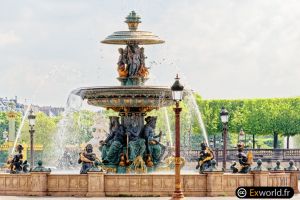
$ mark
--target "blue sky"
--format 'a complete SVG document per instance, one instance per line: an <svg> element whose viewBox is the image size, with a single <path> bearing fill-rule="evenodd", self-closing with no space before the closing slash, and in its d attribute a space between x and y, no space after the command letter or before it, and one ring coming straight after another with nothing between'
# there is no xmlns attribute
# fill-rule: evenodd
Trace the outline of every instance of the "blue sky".
<svg viewBox="0 0 300 200"><path fill-rule="evenodd" d="M0 14L0 97L13 97L17 95L21 101L25 99L36 104L45 105L64 106L70 91L76 88L85 86L118 85L116 67L119 46L101 44L100 41L113 32L127 29L124 19L131 10L135 10L143 19L139 29L151 31L159 36L167 42L161 45L145 46L145 53L148 58L146 62L151 67L149 85L171 85L177 72L182 76L182 81L189 87L200 93L206 99L227 98L231 99L238 98L285 97L299 96L300 92L299 78L300 74L300 1L294 0L213 0L206 0L182 1L178 0L144 1L137 0L133 1L65 0L13 0L1 1ZM155 60L157 64L149 64Z"/></svg>

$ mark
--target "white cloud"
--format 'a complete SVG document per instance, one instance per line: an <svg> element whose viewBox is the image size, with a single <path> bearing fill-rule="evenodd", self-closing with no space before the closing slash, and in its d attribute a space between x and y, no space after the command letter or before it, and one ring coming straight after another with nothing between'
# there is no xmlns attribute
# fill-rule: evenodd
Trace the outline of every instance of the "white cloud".
<svg viewBox="0 0 300 200"><path fill-rule="evenodd" d="M21 38L13 31L11 30L7 32L3 32L1 33L0 31L0 45L5 45L16 44L20 42L21 42Z"/></svg>

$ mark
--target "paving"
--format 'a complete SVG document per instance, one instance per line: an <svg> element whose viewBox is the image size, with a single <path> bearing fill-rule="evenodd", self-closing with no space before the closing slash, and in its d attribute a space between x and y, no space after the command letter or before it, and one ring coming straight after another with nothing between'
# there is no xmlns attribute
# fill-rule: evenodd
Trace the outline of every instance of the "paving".
<svg viewBox="0 0 300 200"><path fill-rule="evenodd" d="M0 200L34 200L32 199L42 200L46 199L47 200L57 200L55 199L62 200L105 200L103 199L112 200L140 200L138 199L145 200L156 200L160 199L164 200L168 200L171 198L169 197L28 197L4 196L0 196ZM202 199L214 200L238 200L238 198L234 197L186 197L185 200L198 200ZM296 195L291 199L296 200L300 200L300 193L299 195Z"/></svg>

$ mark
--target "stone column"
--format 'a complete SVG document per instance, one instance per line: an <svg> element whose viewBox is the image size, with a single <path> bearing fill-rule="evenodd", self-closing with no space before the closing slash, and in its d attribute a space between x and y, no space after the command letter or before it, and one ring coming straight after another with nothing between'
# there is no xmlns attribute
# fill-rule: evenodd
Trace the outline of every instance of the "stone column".
<svg viewBox="0 0 300 200"><path fill-rule="evenodd" d="M90 197L94 197L98 196L103 197L105 196L104 185L104 173L102 172L88 172L88 191L87 196Z"/></svg>
<svg viewBox="0 0 300 200"><path fill-rule="evenodd" d="M269 172L267 171L251 171L251 172L253 175L253 186L256 187L264 186L268 186L268 182Z"/></svg>
<svg viewBox="0 0 300 200"><path fill-rule="evenodd" d="M299 193L298 185L298 181L299 171L286 171L286 173L290 173L290 188L291 186L294 190L294 193L297 194Z"/></svg>
<svg viewBox="0 0 300 200"><path fill-rule="evenodd" d="M206 179L207 185L207 196L224 196L224 192L222 186L223 178L223 174L225 174L221 171L214 171L212 172L205 172L203 173L207 175Z"/></svg>
<svg viewBox="0 0 300 200"><path fill-rule="evenodd" d="M32 172L30 173L31 177L31 190L30 195L37 196L46 196L48 191L48 179L47 179L50 172Z"/></svg>

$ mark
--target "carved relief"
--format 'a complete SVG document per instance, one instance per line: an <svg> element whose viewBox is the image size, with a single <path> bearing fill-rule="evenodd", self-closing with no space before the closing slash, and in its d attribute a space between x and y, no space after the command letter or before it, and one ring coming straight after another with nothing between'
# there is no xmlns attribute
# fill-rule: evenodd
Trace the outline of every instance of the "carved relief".
<svg viewBox="0 0 300 200"><path fill-rule="evenodd" d="M78 177L70 177L70 188L78 188L79 186L79 181Z"/></svg>
<svg viewBox="0 0 300 200"><path fill-rule="evenodd" d="M56 178L50 178L49 176L48 181L48 186L51 191L53 187L53 189L56 189L58 188L58 179Z"/></svg>
<svg viewBox="0 0 300 200"><path fill-rule="evenodd" d="M79 180L79 187L82 188L87 188L88 184L87 177L86 176L84 177L80 177Z"/></svg>
<svg viewBox="0 0 300 200"><path fill-rule="evenodd" d="M5 181L5 184L6 188L12 188L12 177L7 177Z"/></svg>
<svg viewBox="0 0 300 200"><path fill-rule="evenodd" d="M4 189L5 187L5 177L0 177L0 189Z"/></svg>
<svg viewBox="0 0 300 200"><path fill-rule="evenodd" d="M20 177L19 183L19 187L22 189L26 189L28 186L27 177Z"/></svg>

